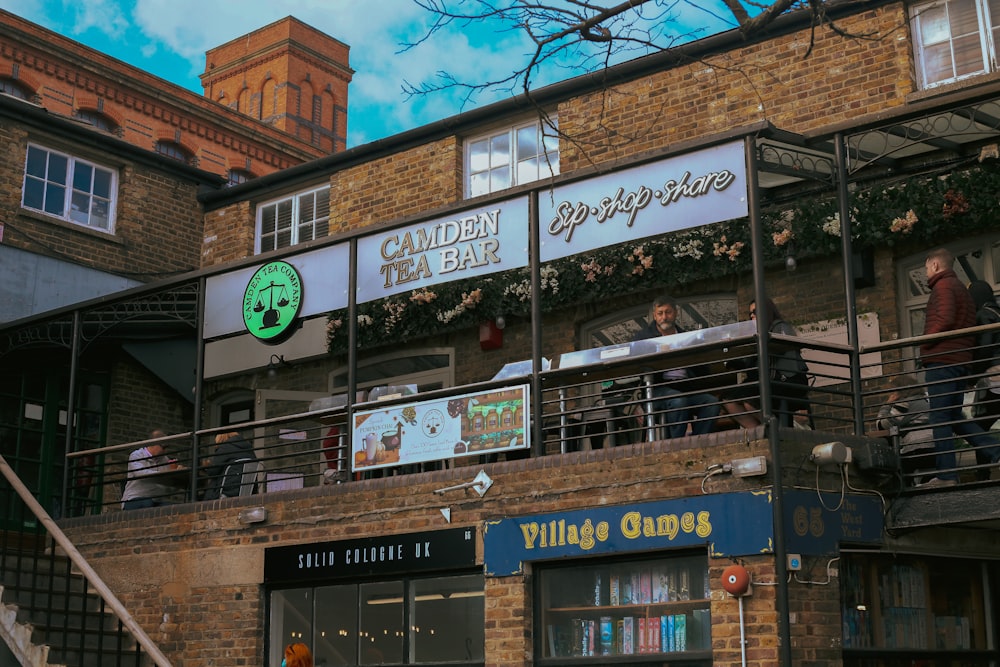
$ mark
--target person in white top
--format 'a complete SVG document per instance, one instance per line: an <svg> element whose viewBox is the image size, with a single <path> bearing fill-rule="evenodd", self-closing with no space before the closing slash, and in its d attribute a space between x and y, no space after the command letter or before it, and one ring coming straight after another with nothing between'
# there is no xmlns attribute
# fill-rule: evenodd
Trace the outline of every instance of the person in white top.
<svg viewBox="0 0 1000 667"><path fill-rule="evenodd" d="M176 490L171 487L149 477L153 474L178 469L178 463L166 455L165 443L153 443L130 452L126 482L122 495L122 509L127 510L154 507L162 505L165 498ZM165 434L162 430L156 429L150 433L150 439L164 438Z"/></svg>

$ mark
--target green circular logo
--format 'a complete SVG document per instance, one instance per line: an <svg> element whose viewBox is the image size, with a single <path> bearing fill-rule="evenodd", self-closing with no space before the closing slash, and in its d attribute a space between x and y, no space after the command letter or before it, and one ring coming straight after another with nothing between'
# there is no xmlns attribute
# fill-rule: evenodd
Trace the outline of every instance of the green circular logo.
<svg viewBox="0 0 1000 667"><path fill-rule="evenodd" d="M255 272L245 290L243 304L243 318L247 331L258 339L267 342L276 342L284 334L288 333L300 310L302 299L302 284L298 273L295 268L286 262L276 261L264 265Z"/></svg>

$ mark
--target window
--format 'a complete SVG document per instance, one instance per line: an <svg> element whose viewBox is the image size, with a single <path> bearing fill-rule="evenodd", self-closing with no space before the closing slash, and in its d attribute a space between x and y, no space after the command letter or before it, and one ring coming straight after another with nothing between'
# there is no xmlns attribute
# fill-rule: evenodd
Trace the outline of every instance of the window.
<svg viewBox="0 0 1000 667"><path fill-rule="evenodd" d="M181 146L174 142L161 140L156 143L155 147L155 151L159 154L186 164L191 163L191 155Z"/></svg>
<svg viewBox="0 0 1000 667"><path fill-rule="evenodd" d="M18 82L10 79L0 79L0 93L6 94L21 99L30 100L33 95L25 86Z"/></svg>
<svg viewBox="0 0 1000 667"><path fill-rule="evenodd" d="M559 174L558 138L555 129L546 122L535 121L505 129L469 141L466 147L467 195L473 197L550 177Z"/></svg>
<svg viewBox="0 0 1000 667"><path fill-rule="evenodd" d="M450 348L424 348L391 353L358 361L356 382L358 389L367 389L381 385L416 385L419 393L454 386L454 350ZM330 373L330 393L343 393L347 391L347 368L342 368Z"/></svg>
<svg viewBox="0 0 1000 667"><path fill-rule="evenodd" d="M113 232L114 222L114 209L117 175L114 171L71 156L30 144L28 148L22 197L22 206L74 223L108 232Z"/></svg>
<svg viewBox="0 0 1000 667"><path fill-rule="evenodd" d="M440 664L463 665L482 665L484 658L484 579L482 574L344 584L274 591L271 596L270 617L271 648L269 665L276 667L281 664L280 653L284 645L292 641L304 643L311 647L316 665Z"/></svg>
<svg viewBox="0 0 1000 667"><path fill-rule="evenodd" d="M568 658L584 658L575 664L607 664L604 660L610 657L620 663L628 656L633 661L663 666L665 658L685 660L684 665L711 665L711 595L707 559L704 555L686 555L622 561L592 561L539 568L537 599L540 605L535 636L535 655L540 657L539 664L564 664Z"/></svg>
<svg viewBox="0 0 1000 667"><path fill-rule="evenodd" d="M328 185L320 188L275 201L263 204L258 209L257 232L257 252L260 253L292 246L326 236L328 232L330 196Z"/></svg>
<svg viewBox="0 0 1000 667"><path fill-rule="evenodd" d="M914 45L919 87L926 88L963 79L970 76L996 71L997 65L996 41L1000 34L1000 0L936 0L932 2L917 4L912 7Z"/></svg>
<svg viewBox="0 0 1000 667"><path fill-rule="evenodd" d="M86 110L80 109L73 116L78 120L91 125L96 128L114 134L118 134L119 130L118 126L106 116L96 111Z"/></svg>
<svg viewBox="0 0 1000 667"><path fill-rule="evenodd" d="M231 169L228 174L228 181L227 185L230 187L244 183L252 179L253 175L249 171L241 169Z"/></svg>

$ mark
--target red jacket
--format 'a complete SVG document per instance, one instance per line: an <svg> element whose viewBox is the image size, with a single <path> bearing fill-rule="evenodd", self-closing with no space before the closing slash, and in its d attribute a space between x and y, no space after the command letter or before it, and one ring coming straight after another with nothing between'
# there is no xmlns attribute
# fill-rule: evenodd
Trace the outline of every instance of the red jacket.
<svg viewBox="0 0 1000 667"><path fill-rule="evenodd" d="M975 326L976 311L974 301L966 288L959 280L954 270L948 269L935 274L927 282L931 290L926 309L924 335L953 331ZM920 346L921 359L924 365L931 363L956 364L967 364L973 360L974 336L970 335L928 342Z"/></svg>

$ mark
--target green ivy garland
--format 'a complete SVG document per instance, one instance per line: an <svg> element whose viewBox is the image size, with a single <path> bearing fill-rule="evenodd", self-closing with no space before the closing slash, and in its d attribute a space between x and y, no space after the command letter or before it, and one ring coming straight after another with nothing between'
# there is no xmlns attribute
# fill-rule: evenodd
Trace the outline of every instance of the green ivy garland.
<svg viewBox="0 0 1000 667"><path fill-rule="evenodd" d="M543 312L611 298L656 286L684 284L702 279L742 273L751 270L749 223L740 219L621 244L545 264L541 270L541 307ZM968 170L878 186L852 194L851 245L858 250L895 245L904 242L930 247L958 236L997 228L996 213L1000 199L1000 166L990 162ZM498 315L526 315L530 309L531 287L528 268L431 286L358 306L358 347L366 348L473 327ZM768 262L782 261L792 247L797 258L829 256L841 252L840 225L835 198L804 198L793 206L764 213L765 244L764 255ZM340 309L327 316L328 351L335 354L347 352L347 309Z"/></svg>

